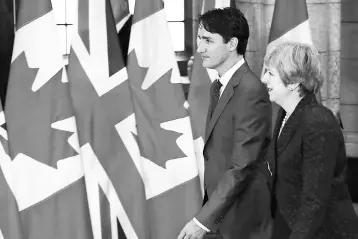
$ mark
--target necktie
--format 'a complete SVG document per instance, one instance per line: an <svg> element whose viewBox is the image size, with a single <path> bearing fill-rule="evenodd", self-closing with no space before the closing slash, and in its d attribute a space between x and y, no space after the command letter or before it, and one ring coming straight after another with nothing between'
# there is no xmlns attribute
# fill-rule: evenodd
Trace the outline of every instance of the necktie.
<svg viewBox="0 0 358 239"><path fill-rule="evenodd" d="M216 107L220 97L220 89L222 86L221 82L219 80L215 80L212 84L211 89L211 102L210 117L211 117Z"/></svg>

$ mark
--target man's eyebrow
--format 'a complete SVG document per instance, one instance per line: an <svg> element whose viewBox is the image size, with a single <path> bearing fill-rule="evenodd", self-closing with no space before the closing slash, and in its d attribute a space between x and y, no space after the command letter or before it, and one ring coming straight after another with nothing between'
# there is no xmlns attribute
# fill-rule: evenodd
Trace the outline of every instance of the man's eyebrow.
<svg viewBox="0 0 358 239"><path fill-rule="evenodd" d="M201 38L207 40L211 40L213 38L206 36L200 36Z"/></svg>

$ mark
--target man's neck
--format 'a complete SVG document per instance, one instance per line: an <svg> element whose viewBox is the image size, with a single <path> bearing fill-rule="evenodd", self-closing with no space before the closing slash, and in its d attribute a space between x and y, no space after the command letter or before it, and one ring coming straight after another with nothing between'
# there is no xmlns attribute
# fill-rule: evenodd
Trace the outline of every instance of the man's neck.
<svg viewBox="0 0 358 239"><path fill-rule="evenodd" d="M218 73L219 77L221 77L231 68L240 60L244 57L242 55L238 55L236 54L229 58L221 65L220 66L220 67L216 69Z"/></svg>

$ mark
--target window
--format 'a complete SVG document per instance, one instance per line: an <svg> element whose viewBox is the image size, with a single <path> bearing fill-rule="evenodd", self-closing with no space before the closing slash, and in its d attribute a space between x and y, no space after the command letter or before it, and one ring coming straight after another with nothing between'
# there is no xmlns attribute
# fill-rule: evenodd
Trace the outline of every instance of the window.
<svg viewBox="0 0 358 239"><path fill-rule="evenodd" d="M184 32L184 0L165 0L165 11L171 36L173 46L175 51L180 52L185 50L184 41L185 37Z"/></svg>

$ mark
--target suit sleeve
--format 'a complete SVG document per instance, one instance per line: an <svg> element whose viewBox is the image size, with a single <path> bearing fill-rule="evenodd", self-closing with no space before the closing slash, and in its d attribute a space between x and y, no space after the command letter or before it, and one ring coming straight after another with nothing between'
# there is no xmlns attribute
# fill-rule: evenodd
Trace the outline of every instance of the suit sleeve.
<svg viewBox="0 0 358 239"><path fill-rule="evenodd" d="M231 159L233 164L224 174L208 201L196 216L197 219L211 231L216 231L223 219L225 215L247 184L251 175L253 175L253 171L251 166L255 166L254 162L258 159L261 152L267 142L267 138L270 132L271 116L271 105L268 99L267 94L264 88L260 86L256 88L252 88L241 93L237 101L235 112L234 133L234 146Z"/></svg>
<svg viewBox="0 0 358 239"><path fill-rule="evenodd" d="M315 120L316 122L308 123L303 138L303 165L302 170L303 184L303 188L300 200L302 205L297 213L297 217L296 221L293 225L290 239L314 239L317 230L322 223L331 192L331 187L338 150L338 137L333 128L334 128L324 121ZM323 118L318 116L315 118Z"/></svg>

